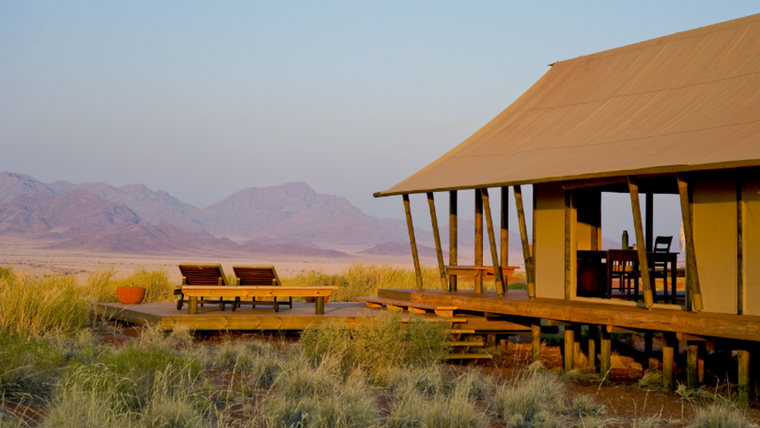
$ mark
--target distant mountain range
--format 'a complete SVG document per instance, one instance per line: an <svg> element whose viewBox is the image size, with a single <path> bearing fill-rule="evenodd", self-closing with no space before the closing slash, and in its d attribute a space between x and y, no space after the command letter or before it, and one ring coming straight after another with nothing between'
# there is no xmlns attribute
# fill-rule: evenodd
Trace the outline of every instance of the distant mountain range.
<svg viewBox="0 0 760 428"><path fill-rule="evenodd" d="M102 182L75 184L63 181L46 184L24 174L0 172L0 237L14 235L39 240L42 248L61 249L80 249L101 252L143 254L185 254L189 252L221 254L262 254L335 258L358 254L386 256L410 256L406 222L398 219L383 219L367 215L342 197L318 193L306 183L294 182L277 186L245 188L203 209L190 205L163 191L153 191L141 183L116 187ZM415 231L421 257L435 257L433 232L417 226ZM473 245L474 220L460 220L459 248L467 253ZM510 232L510 251L522 251L518 233ZM440 224L443 249L448 249L448 224ZM603 247L618 248L618 244L604 238Z"/></svg>
<svg viewBox="0 0 760 428"><path fill-rule="evenodd" d="M86 250L123 253L183 253L194 251L273 254L325 257L346 257L349 252L366 250L371 254L404 255L409 253L406 225L402 220L377 218L366 214L342 197L317 193L305 183L294 183L262 188L252 187L241 190L202 210L162 191L154 191L140 184L117 187L104 183L89 183L75 184L63 181L43 183L27 175L3 172L0 176L0 235L20 235L41 241L46 248ZM422 254L428 254L433 241L431 232L417 228L417 234Z"/></svg>

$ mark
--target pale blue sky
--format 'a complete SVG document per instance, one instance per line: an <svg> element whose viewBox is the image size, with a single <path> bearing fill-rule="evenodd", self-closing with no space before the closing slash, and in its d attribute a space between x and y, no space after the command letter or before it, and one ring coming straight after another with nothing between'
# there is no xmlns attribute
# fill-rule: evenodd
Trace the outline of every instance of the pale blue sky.
<svg viewBox="0 0 760 428"><path fill-rule="evenodd" d="M306 181L319 192L344 196L367 213L383 217L402 217L400 198L373 199L372 192L389 188L446 152L494 117L547 71L546 64L759 12L758 1L657 1L625 2L487 2L202 2L2 1L0 9L0 170L27 173L43 181L102 181L116 185L141 183L170 193L201 208L245 187L274 185L292 181Z"/></svg>

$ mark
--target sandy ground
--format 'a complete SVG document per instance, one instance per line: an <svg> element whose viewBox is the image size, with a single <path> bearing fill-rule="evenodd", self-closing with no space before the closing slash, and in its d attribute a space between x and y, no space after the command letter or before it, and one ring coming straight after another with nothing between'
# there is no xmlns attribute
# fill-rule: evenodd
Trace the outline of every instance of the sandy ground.
<svg viewBox="0 0 760 428"><path fill-rule="evenodd" d="M104 271L113 268L116 272L116 277L125 277L140 269L168 271L171 281L178 282L182 279L176 265L189 262L220 263L227 274L232 274L232 266L236 264L271 264L275 266L279 276L286 278L305 272L314 270L329 274L338 274L354 263L381 264L413 269L413 263L410 256L392 256L356 255L346 258L323 258L296 256L278 256L227 254L205 254L145 255L102 253L96 253L80 250L69 251L40 249L41 242L18 238L11 239L3 238L0 242L0 266L11 266L18 272L37 277L54 274L75 275L79 281L86 279L90 274ZM422 258L421 263L426 266L437 267L437 260L433 258ZM459 264L472 264L466 253L461 255ZM510 253L510 260L519 261L522 257L520 253Z"/></svg>

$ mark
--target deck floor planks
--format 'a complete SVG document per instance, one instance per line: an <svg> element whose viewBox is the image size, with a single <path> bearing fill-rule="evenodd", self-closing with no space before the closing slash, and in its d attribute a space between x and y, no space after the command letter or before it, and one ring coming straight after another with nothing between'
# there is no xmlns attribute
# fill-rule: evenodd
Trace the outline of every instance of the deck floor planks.
<svg viewBox="0 0 760 428"><path fill-rule="evenodd" d="M325 305L325 315L314 314L314 303L294 302L292 310L283 306L278 313L268 306L254 309L249 307L241 308L233 312L229 310L221 311L216 304L210 304L204 307L199 306L197 314L188 314L186 310L177 310L174 302L164 303L144 303L137 305L126 305L115 303L101 304L98 309L104 318L119 320L135 324L159 324L162 329L169 330L180 327L196 330L303 330L309 327L317 326L331 319L339 319L351 327L355 325L358 318L364 316L376 316L380 314L380 310L368 308L364 302L331 302ZM467 315L444 318L431 314L412 314L404 310L401 317L406 320L411 316L433 321L450 321L460 327L473 320L477 325L484 325L486 319L482 317ZM497 327L514 326L510 322L499 325L489 324L489 328Z"/></svg>
<svg viewBox="0 0 760 428"><path fill-rule="evenodd" d="M522 317L539 318L586 324L598 324L659 331L684 333L702 336L743 340L760 341L760 316L754 316L711 313L695 313L682 310L678 307L668 308L657 307L650 310L646 308L623 303L615 304L610 301L605 302L571 301L541 298L529 300L525 290L509 290L503 298L498 298L494 291L484 291L481 295L470 290L448 293L441 290L403 290L381 289L377 292L379 297L408 300L434 304L455 305L462 309Z"/></svg>

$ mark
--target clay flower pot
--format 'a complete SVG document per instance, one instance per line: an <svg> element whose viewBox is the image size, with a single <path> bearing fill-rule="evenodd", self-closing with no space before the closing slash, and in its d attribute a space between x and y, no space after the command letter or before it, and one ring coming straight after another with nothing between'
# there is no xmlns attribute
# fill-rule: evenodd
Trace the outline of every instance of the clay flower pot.
<svg viewBox="0 0 760 428"><path fill-rule="evenodd" d="M144 287L117 287L117 298L121 304L138 304L142 302L145 296L146 291Z"/></svg>

